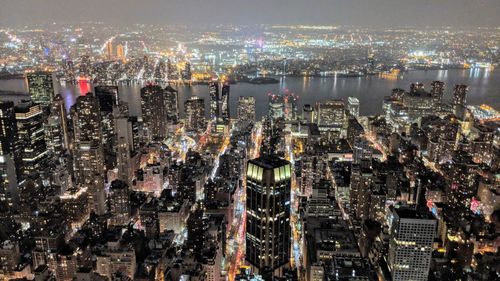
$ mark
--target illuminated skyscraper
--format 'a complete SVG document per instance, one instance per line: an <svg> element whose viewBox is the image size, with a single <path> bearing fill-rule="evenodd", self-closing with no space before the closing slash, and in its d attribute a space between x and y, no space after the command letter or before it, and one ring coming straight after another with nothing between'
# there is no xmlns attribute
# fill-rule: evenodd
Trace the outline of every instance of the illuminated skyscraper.
<svg viewBox="0 0 500 281"><path fill-rule="evenodd" d="M186 125L188 130L197 131L203 131L206 127L205 120L204 99L194 96L187 100L185 103Z"/></svg>
<svg viewBox="0 0 500 281"><path fill-rule="evenodd" d="M165 89L166 93L165 93L167 101L167 120L169 124L177 124L179 120L179 107L178 94L177 90L168 85Z"/></svg>
<svg viewBox="0 0 500 281"><path fill-rule="evenodd" d="M219 106L219 87L217 82L212 82L209 84L210 102L210 120L216 120L220 117Z"/></svg>
<svg viewBox="0 0 500 281"><path fill-rule="evenodd" d="M167 96L167 92L158 85L149 85L141 89L141 99L142 117L144 124L153 140L162 140L166 137L168 129L168 117L171 112L169 112L169 100Z"/></svg>
<svg viewBox="0 0 500 281"><path fill-rule="evenodd" d="M14 159L15 144L17 132L16 119L13 102L7 101L1 101L0 104L0 207L2 211L9 210L17 205L16 203L18 199L16 169Z"/></svg>
<svg viewBox="0 0 500 281"><path fill-rule="evenodd" d="M116 180L111 183L110 192L110 200L109 198L110 206L110 211L111 215L110 224L113 225L123 226L128 224L130 221L130 204L129 200L130 196L129 186L125 182L118 180Z"/></svg>
<svg viewBox="0 0 500 281"><path fill-rule="evenodd" d="M290 215L291 183L291 166L289 162L275 156L264 156L257 159L249 160L247 168L246 225L246 259L260 274L273 273L280 275L280 268L289 262L290 258L291 240Z"/></svg>
<svg viewBox="0 0 500 281"><path fill-rule="evenodd" d="M41 106L30 101L26 102L23 102L15 106L15 111L17 127L17 139L16 158L19 158L16 162L18 179L24 179L31 175L32 175L42 172L46 169L46 163L48 154L43 127L44 117L44 113Z"/></svg>
<svg viewBox="0 0 500 281"><path fill-rule="evenodd" d="M105 172L104 159L104 154L102 144L101 113L97 97L90 93L79 97L71 109L71 113L73 121L74 136L73 157L73 168L75 183L83 187L87 187L89 191L89 195L90 209L99 214L105 213L104 172Z"/></svg>
<svg viewBox="0 0 500 281"><path fill-rule="evenodd" d="M445 83L441 81L433 81L431 84L431 93L434 98L435 102L436 105L441 104L444 94L444 89Z"/></svg>
<svg viewBox="0 0 500 281"><path fill-rule="evenodd" d="M44 125L45 135L47 146L52 155L57 156L61 155L63 151L70 148L70 139L68 129L68 123L64 101L61 95L57 95L54 99L51 105L50 109L50 113Z"/></svg>
<svg viewBox="0 0 500 281"><path fill-rule="evenodd" d="M112 41L108 41L106 45L106 55L108 60L111 60L112 59L114 55L113 50L113 46Z"/></svg>
<svg viewBox="0 0 500 281"><path fill-rule="evenodd" d="M359 108L360 104L358 99L354 97L348 97L347 107L347 111L353 116L357 118L358 116L359 118Z"/></svg>
<svg viewBox="0 0 500 281"><path fill-rule="evenodd" d="M117 177L121 180L130 185L131 183L133 173L131 159L132 155L131 154L134 149L133 136L132 123L130 120L129 115L128 108L127 104L121 104L115 107L113 112L116 138L116 143L117 165L118 173Z"/></svg>
<svg viewBox="0 0 500 281"><path fill-rule="evenodd" d="M347 121L345 113L345 108L344 101L339 99L333 99L321 103L317 103L317 122L319 130L323 133L326 133L328 136L337 137L341 135L343 130L347 127Z"/></svg>
<svg viewBox="0 0 500 281"><path fill-rule="evenodd" d="M28 86L28 90L31 97L32 101L41 105L44 107L48 107L50 104L55 94L54 89L53 73L51 72L40 71L38 72L28 73L27 76Z"/></svg>
<svg viewBox="0 0 500 281"><path fill-rule="evenodd" d="M0 155L7 155L14 152L15 142L15 138L17 134L16 119L14 108L14 103L10 101L0 101Z"/></svg>
<svg viewBox="0 0 500 281"><path fill-rule="evenodd" d="M230 92L230 88L229 83L226 82L222 87L221 104L221 115L222 121L224 125L228 125L230 120L229 98Z"/></svg>
<svg viewBox="0 0 500 281"><path fill-rule="evenodd" d="M391 206L388 220L390 237L389 243L388 264L391 271L392 280L397 281L405 281L409 280L420 281L424 281L428 280L430 266L433 248L432 247L436 231L437 222L428 211L417 210L403 207L397 208Z"/></svg>
<svg viewBox="0 0 500 281"><path fill-rule="evenodd" d="M303 120L307 123L313 123L314 121L314 108L309 104L305 104L303 107Z"/></svg>
<svg viewBox="0 0 500 281"><path fill-rule="evenodd" d="M124 61L125 59L125 53L124 46L120 44L119 43L116 47L116 57L121 60Z"/></svg>
<svg viewBox="0 0 500 281"><path fill-rule="evenodd" d="M256 122L255 121L255 98L252 96L247 97L241 96L238 99L238 111L237 115L238 121L238 125L242 128L243 128L249 125L248 124Z"/></svg>
<svg viewBox="0 0 500 281"><path fill-rule="evenodd" d="M468 90L468 86L466 85L456 85L454 88L453 99L454 113L459 119L463 119L466 109L466 99Z"/></svg>

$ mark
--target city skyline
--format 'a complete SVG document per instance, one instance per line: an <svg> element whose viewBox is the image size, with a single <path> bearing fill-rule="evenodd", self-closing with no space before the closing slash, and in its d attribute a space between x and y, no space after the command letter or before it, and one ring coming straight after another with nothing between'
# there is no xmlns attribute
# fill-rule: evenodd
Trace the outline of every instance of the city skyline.
<svg viewBox="0 0 500 281"><path fill-rule="evenodd" d="M173 1L149 0L140 2L129 0L122 1L110 0L100 1L94 0L80 1L72 0L68 1L50 0L35 1L27 0L4 0L0 14L0 25L8 26L12 25L17 26L57 22L66 23L76 23L93 21L120 24L185 24L197 25L204 24L291 24L344 25L386 27L414 26L419 27L500 27L500 20L497 16L500 12L498 2L494 0L469 1L465 0L442 0L438 1L418 0L360 0L354 1L340 0L332 1L318 0L312 5L307 0L295 0L289 1L279 0L269 1L259 0L255 1L229 0L198 1L194 0L182 1Z"/></svg>
<svg viewBox="0 0 500 281"><path fill-rule="evenodd" d="M500 280L500 30L498 17L500 2L489 0L359 0L185 1L79 0L6 1L0 4L0 280L33 281L481 281ZM488 25L492 27L457 27L461 25ZM366 27L349 26L349 21Z"/></svg>

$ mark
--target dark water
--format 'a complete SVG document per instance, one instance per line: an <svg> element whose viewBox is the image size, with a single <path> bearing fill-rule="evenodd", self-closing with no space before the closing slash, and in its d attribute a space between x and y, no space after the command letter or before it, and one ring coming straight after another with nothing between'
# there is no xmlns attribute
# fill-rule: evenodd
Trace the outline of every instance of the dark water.
<svg viewBox="0 0 500 281"><path fill-rule="evenodd" d="M360 112L364 115L378 114L381 110L383 96L390 95L391 89L396 88L408 89L411 82L423 82L428 89L432 80L440 80L446 82L446 92L445 99L450 101L454 84L469 84L468 104L489 104L500 110L500 70L493 71L482 69L475 70L412 71L404 74L402 78L395 80L383 79L378 77L346 78L306 78L292 77L282 78L280 84L258 85L243 83L231 85L230 104L231 115L235 117L237 101L239 96L252 96L256 98L257 115L262 117L267 111L268 93L277 93L289 91L299 96L298 106L300 111L303 104L312 104L330 98L345 98L351 96L357 97L360 101ZM141 85L133 85L131 86L119 86L120 96L123 100L129 102L131 115L140 115L140 91ZM182 113L184 101L194 94L204 98L208 108L208 85L196 85L194 86L176 86L179 92L179 100ZM68 108L75 102L77 96L82 92L86 92L93 87L87 84L77 84L75 85L61 86L56 90L63 94ZM0 80L0 90L4 90L26 92L26 83L22 80Z"/></svg>

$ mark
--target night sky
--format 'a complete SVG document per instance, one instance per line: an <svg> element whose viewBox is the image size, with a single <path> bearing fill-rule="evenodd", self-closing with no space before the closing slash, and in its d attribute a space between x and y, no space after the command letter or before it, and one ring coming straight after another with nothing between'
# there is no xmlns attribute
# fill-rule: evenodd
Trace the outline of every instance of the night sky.
<svg viewBox="0 0 500 281"><path fill-rule="evenodd" d="M452 26L457 27L500 26L500 0L0 0L0 26L20 26L25 24L59 22L64 23L72 23L88 21L99 21L118 24L152 23L157 24L256 24L261 23L284 24L334 24L385 27L390 26Z"/></svg>

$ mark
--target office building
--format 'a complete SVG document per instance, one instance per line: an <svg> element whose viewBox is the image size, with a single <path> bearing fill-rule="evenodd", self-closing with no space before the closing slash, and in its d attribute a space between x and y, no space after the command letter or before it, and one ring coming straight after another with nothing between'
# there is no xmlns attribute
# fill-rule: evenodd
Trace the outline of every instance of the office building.
<svg viewBox="0 0 500 281"><path fill-rule="evenodd" d="M334 99L323 102L317 103L317 122L319 130L330 138L336 138L342 135L344 130L347 126L347 121L345 111L345 105L343 100L339 99Z"/></svg>
<svg viewBox="0 0 500 281"><path fill-rule="evenodd" d="M105 205L104 182L105 164L103 147L102 143L101 114L98 98L92 94L78 97L76 102L71 109L71 113L73 121L74 136L73 155L73 170L75 182L78 186L85 187L89 190L89 201L90 209L98 214L103 214L106 210Z"/></svg>
<svg viewBox="0 0 500 281"><path fill-rule="evenodd" d="M406 281L410 280L419 281L427 281L428 279L433 248L432 247L435 235L436 235L437 221L428 210L416 210L412 208L400 207L398 208L391 206L389 210L388 222L390 235L389 242L388 265L391 272L392 280L397 281Z"/></svg>
<svg viewBox="0 0 500 281"><path fill-rule="evenodd" d="M52 101L55 94L54 91L54 77L52 72L39 71L37 72L27 73L28 90L32 101L43 106L44 107L48 107Z"/></svg>
<svg viewBox="0 0 500 281"><path fill-rule="evenodd" d="M44 113L41 106L30 101L25 101L15 106L15 110L17 133L17 144L15 157L17 158L16 162L17 168L17 175L19 180L23 179L36 174L42 174L46 167L48 156L48 152L43 128L44 120Z"/></svg>
<svg viewBox="0 0 500 281"><path fill-rule="evenodd" d="M281 268L290 261L291 237L290 216L291 182L291 163L276 156L264 156L248 162L247 171L247 204L246 215L247 219L246 226L246 260L261 274L273 273L280 275Z"/></svg>
<svg viewBox="0 0 500 281"><path fill-rule="evenodd" d="M50 112L48 117L44 125L45 135L47 146L50 153L54 156L58 156L62 154L64 150L70 149L70 141L71 139L68 130L68 121L65 108L64 101L61 95L57 95L54 99L50 107Z"/></svg>
<svg viewBox="0 0 500 281"><path fill-rule="evenodd" d="M229 124L230 118L229 96L230 94L230 86L228 82L225 82L222 87L221 98L221 114L222 124L227 125Z"/></svg>
<svg viewBox="0 0 500 281"><path fill-rule="evenodd" d="M359 111L360 103L358 99L354 97L348 97L347 106L347 112L354 117L357 118L359 117Z"/></svg>
<svg viewBox="0 0 500 281"><path fill-rule="evenodd" d="M219 100L219 87L218 82L214 81L213 81L209 83L210 107L209 105L210 110L209 114L211 122L212 121L216 120L220 117Z"/></svg>
<svg viewBox="0 0 500 281"><path fill-rule="evenodd" d="M452 103L453 105L454 113L459 119L463 119L466 112L466 101L468 90L468 86L466 85L455 85L453 93L453 99Z"/></svg>
<svg viewBox="0 0 500 281"><path fill-rule="evenodd" d="M238 113L237 111L238 125L239 125L241 129L255 122L255 109L256 111L255 102L255 98L252 96L245 97L241 95L238 99Z"/></svg>
<svg viewBox="0 0 500 281"><path fill-rule="evenodd" d="M169 116L174 113L172 111L171 99L169 97L172 93L164 90L158 85L149 85L141 89L141 99L142 117L145 127L153 140L161 141L167 136L169 120Z"/></svg>
<svg viewBox="0 0 500 281"><path fill-rule="evenodd" d="M131 212L130 207L130 193L129 186L124 182L120 180L116 180L111 183L109 199L111 217L110 220L110 225L126 226L130 221Z"/></svg>
<svg viewBox="0 0 500 281"><path fill-rule="evenodd" d="M205 121L205 108L204 110L205 105L204 99L195 96L185 101L185 105L186 125L187 129L191 131L201 131L205 130L206 126Z"/></svg>

